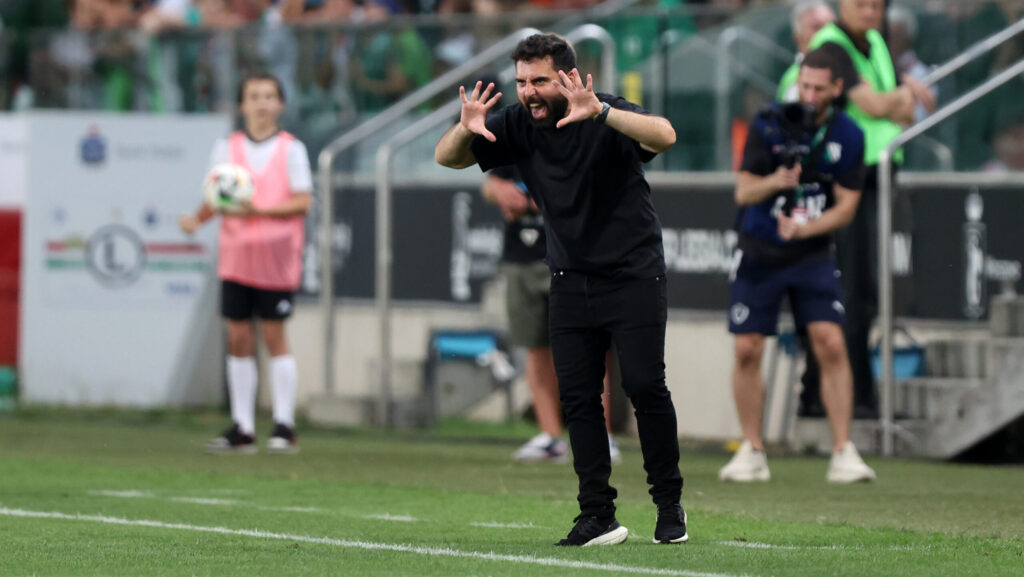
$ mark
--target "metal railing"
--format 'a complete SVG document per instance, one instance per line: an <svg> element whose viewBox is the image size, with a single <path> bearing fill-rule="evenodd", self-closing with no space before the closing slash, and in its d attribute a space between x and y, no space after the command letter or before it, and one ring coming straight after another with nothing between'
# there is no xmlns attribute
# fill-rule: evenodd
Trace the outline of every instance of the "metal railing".
<svg viewBox="0 0 1024 577"><path fill-rule="evenodd" d="M917 142L923 146L931 154L935 157L938 166L938 170L942 172L952 172L954 169L954 160L952 151L950 147L936 139L926 135L921 135Z"/></svg>
<svg viewBox="0 0 1024 577"><path fill-rule="evenodd" d="M731 132L728 103L732 88L732 75L733 67L739 65L743 74L755 82L764 78L763 74L750 69L741 63L734 63L731 53L732 46L740 41L744 41L767 54L785 63L792 63L794 54L761 34L745 27L733 26L722 31L717 40L715 79L716 102L715 109L716 160L715 165L718 170L727 170L730 166L731 148L728 136ZM762 83L762 89L774 90L778 85L776 80L768 79Z"/></svg>
<svg viewBox="0 0 1024 577"><path fill-rule="evenodd" d="M880 415L883 455L890 456L894 449L894 435L901 432L895 425L893 415L893 396L895 385L893 358L893 289L891 244L892 240L892 171L893 155L896 150L989 93L1020 75L1024 74L1024 60L1019 60L1015 64L943 107L921 122L914 125L902 133L880 154L878 176L879 297L880 345L882 373ZM940 67L926 78L931 84L949 74L999 45L1024 30L1024 18L1005 30L974 45L962 54Z"/></svg>
<svg viewBox="0 0 1024 577"><path fill-rule="evenodd" d="M341 153L404 117L407 113L464 80L474 73L491 66L499 59L507 58L510 51L523 39L540 31L534 28L523 28L507 36L479 54L427 84L367 121L332 142L320 152L318 159L318 187L320 191L320 223L318 240L320 248L320 302L324 325L324 365L325 391L329 394L334 393L334 370L335 322L334 273L331 238L336 208L334 200L332 181L332 170L335 159ZM390 263L391 254L378 255L378 263L382 259Z"/></svg>
<svg viewBox="0 0 1024 577"><path fill-rule="evenodd" d="M391 243L392 213L391 162L395 152L418 137L456 116L461 108L461 98L457 97L388 139L378 149L376 155L376 200L376 273L375 277L376 303L380 335L379 348L379 368L380 402L378 408L379 423L392 424L391 404L391 369L392 361L391 338L391 308L392 247ZM583 41L597 41L602 45L601 60L601 76L596 81L603 91L612 92L616 84L616 65L615 42L611 35L602 27L592 24L584 24L565 35L566 39L574 44ZM502 71L499 78L503 84L514 78L515 70L513 65Z"/></svg>
<svg viewBox="0 0 1024 577"><path fill-rule="evenodd" d="M927 85L933 85L957 70L1012 38L1024 30L1024 18L1003 30L973 45L952 59L932 70L920 80Z"/></svg>

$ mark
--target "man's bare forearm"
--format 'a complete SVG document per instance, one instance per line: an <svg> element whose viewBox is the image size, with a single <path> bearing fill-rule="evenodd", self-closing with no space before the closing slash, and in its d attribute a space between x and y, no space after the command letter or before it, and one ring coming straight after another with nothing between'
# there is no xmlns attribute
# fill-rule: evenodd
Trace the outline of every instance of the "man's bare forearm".
<svg viewBox="0 0 1024 577"><path fill-rule="evenodd" d="M439 141L435 149L435 160L440 164L449 168L462 169L476 164L476 159L470 147L474 134L459 122L446 132Z"/></svg>
<svg viewBox="0 0 1024 577"><path fill-rule="evenodd" d="M740 172L737 176L737 184L734 195L737 205L741 206L748 206L758 204L781 191L772 176L761 176L746 172Z"/></svg>
<svg viewBox="0 0 1024 577"><path fill-rule="evenodd" d="M666 151L673 146L676 140L676 134L670 122L663 117L636 113L631 111L617 109L613 107L609 111L605 124L638 142L646 149L652 152L659 153Z"/></svg>
<svg viewBox="0 0 1024 577"><path fill-rule="evenodd" d="M846 226L853 220L860 197L859 191L850 191L838 197L834 206L823 212L819 218L810 221L803 225L802 237L807 238L829 234Z"/></svg>

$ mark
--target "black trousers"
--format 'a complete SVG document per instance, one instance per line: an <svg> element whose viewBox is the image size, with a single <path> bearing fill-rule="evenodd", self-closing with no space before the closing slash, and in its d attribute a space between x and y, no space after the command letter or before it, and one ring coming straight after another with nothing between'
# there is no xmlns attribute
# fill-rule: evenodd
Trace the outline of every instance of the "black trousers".
<svg viewBox="0 0 1024 577"><path fill-rule="evenodd" d="M846 321L844 332L853 378L855 412L868 417L878 412L878 395L870 363L869 342L872 323L878 312L878 216L877 165L867 166L865 184L853 221L846 227L837 231L835 236L838 265L842 275L841 283L846 311ZM804 408L820 404L820 371L813 354L807 354L807 368L802 378L803 390L801 404ZM805 343L805 350L810 352L809 343Z"/></svg>
<svg viewBox="0 0 1024 577"><path fill-rule="evenodd" d="M667 311L665 278L631 279L611 279L556 269L552 274L549 308L549 330L561 401L574 457L574 468L579 480L579 503L582 514L604 517L614 515L617 492L609 483L611 465L603 410L601 402L606 351L614 344L620 365L623 389L634 407L650 492L656 505L679 503L683 481L678 465L679 457L676 414L665 380L664 352Z"/></svg>

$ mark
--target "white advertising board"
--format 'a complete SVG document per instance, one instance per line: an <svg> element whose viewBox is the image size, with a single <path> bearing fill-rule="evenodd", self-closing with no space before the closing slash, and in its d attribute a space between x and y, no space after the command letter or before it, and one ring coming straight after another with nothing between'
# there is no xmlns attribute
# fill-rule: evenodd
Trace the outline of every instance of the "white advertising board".
<svg viewBox="0 0 1024 577"><path fill-rule="evenodd" d="M25 202L26 171L27 163L25 146L27 125L23 116L8 114L0 114L0 175L4 175L0 179L0 210L20 210Z"/></svg>
<svg viewBox="0 0 1024 577"><path fill-rule="evenodd" d="M178 216L197 209L212 143L230 130L226 116L161 116L96 113L34 113L26 117L28 170L22 245L23 282L20 357L21 399L27 403L156 407L216 402L222 396L222 340L216 300L218 286L215 273L217 228L215 220L191 238L178 229Z"/></svg>

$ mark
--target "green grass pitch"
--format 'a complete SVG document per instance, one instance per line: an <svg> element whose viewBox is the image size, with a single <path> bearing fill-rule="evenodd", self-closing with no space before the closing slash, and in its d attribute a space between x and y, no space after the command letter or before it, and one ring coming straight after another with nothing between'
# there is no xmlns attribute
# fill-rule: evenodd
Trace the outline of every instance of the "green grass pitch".
<svg viewBox="0 0 1024 577"><path fill-rule="evenodd" d="M565 549L552 544L567 533L576 514L575 477L569 465L510 463L509 455L530 429L466 425L421 432L300 430L300 455L211 456L201 453L202 444L225 423L220 415L176 413L25 411L0 414L0 576L420 576L424 577L657 575L700 576L1024 576L1024 469L869 459L879 475L878 483L839 487L825 483L826 459L776 456L771 459L773 481L764 485L719 484L715 474L728 455L684 447L682 465L691 541L681 545L652 545L654 517L636 444L626 442L623 464L614 468L612 482L620 490L618 519L631 530L627 543L612 547Z"/></svg>

